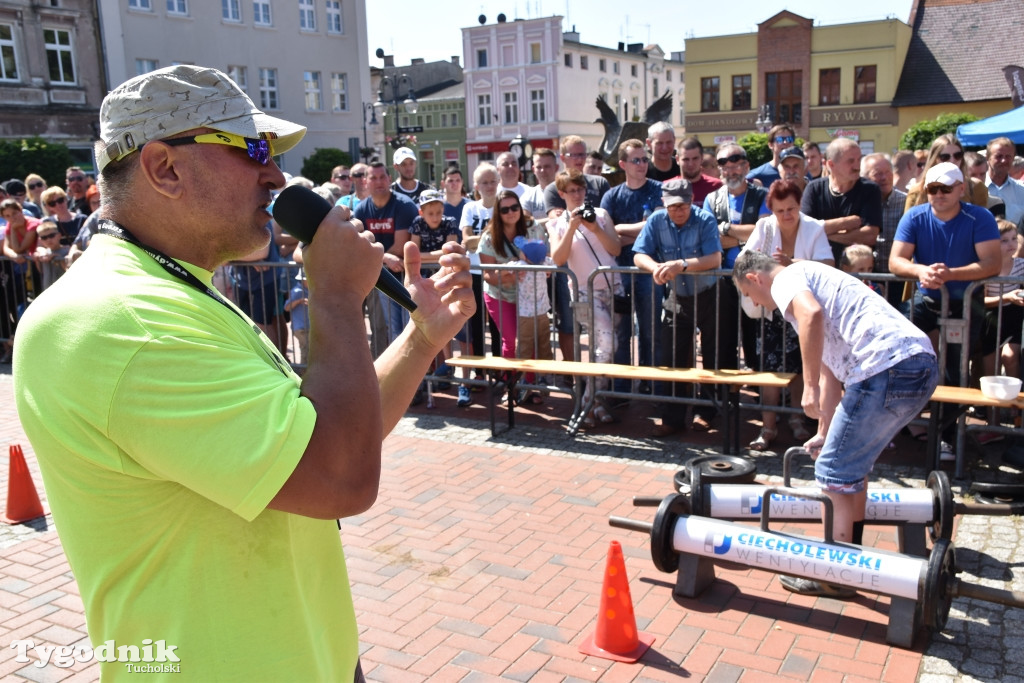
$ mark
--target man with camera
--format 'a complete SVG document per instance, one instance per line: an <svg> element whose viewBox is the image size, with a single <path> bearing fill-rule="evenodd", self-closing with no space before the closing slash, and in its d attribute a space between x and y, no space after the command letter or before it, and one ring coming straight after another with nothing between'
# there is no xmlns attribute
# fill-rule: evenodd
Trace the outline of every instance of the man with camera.
<svg viewBox="0 0 1024 683"><path fill-rule="evenodd" d="M652 274L655 285L666 285L659 352L655 357L658 364L678 368L694 368L695 327L701 329L704 368L715 368L717 360L717 340L715 286L718 277L693 274L720 268L722 258L718 227L713 214L692 205L693 196L691 183L684 179L674 179L662 184L662 200L666 210L654 213L646 222L633 246L635 266ZM667 436L686 428L686 404L667 402L662 405L662 419L652 433L655 437ZM700 406L694 409L692 428L706 432L715 414L713 406ZM675 395L684 385L669 382L667 387L659 387L659 395ZM700 394L706 398L712 398L712 386L700 385Z"/></svg>
<svg viewBox="0 0 1024 683"><path fill-rule="evenodd" d="M618 164L625 174L625 181L609 191L601 200L601 207L610 215L622 246L616 263L628 267L634 265L632 246L640 233L648 216L662 206L660 182L647 178L647 172L650 162L644 143L638 139L628 139L619 145ZM626 276L623 283L626 295L631 295L631 307L636 313L639 331L638 365L654 366L654 350L659 334L660 323L656 308L661 299L660 288L655 290L652 278L647 275ZM633 311L619 311L623 314L616 327L614 362L620 364L631 364L632 350ZM631 392L630 380L616 379L614 386L615 391Z"/></svg>

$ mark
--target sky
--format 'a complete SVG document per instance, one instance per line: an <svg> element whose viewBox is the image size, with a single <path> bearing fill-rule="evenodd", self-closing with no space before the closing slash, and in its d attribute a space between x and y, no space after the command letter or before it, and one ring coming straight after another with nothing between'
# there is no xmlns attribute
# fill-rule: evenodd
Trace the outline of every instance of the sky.
<svg viewBox="0 0 1024 683"><path fill-rule="evenodd" d="M791 0L785 3L766 0L731 0L718 4L704 0L641 1L634 3L624 0L507 0L476 3L460 1L445 3L416 0L369 0L366 4L370 66L381 66L383 62L374 55L378 47L395 56L395 65L409 64L412 58L420 57L428 61L448 60L454 55L462 55L461 28L478 25L478 15L486 15L488 24L495 23L498 13L505 13L509 21L517 17L526 19L557 15L564 16L563 31L576 27L582 43L615 48L618 42L657 44L667 53L684 50L686 38L757 32L757 24L785 9L815 21L816 26L881 20L891 16L906 23L913 0L854 0L843 2L816 0Z"/></svg>

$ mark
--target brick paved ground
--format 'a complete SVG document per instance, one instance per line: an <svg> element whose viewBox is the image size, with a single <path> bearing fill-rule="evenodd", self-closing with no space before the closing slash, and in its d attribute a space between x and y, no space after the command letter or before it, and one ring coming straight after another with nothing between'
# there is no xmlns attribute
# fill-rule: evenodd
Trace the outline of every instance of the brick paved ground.
<svg viewBox="0 0 1024 683"><path fill-rule="evenodd" d="M644 534L608 527L609 514L650 519L654 511L630 505L633 494L666 495L679 462L718 443L713 435L702 444L658 443L632 434L629 415L619 434L597 433L570 441L548 416L524 417L516 431L493 440L480 411L457 413L442 401L435 411L414 410L386 442L381 494L370 513L344 521L342 528L360 626L363 667L372 681L674 681L681 679L719 681L894 681L1015 680L1023 656L1024 612L967 600L955 600L946 633L919 637L912 651L885 645L888 599L864 593L854 601L802 598L783 591L774 575L737 566L717 569L718 581L698 599L673 599L674 576L654 569ZM24 637L53 646L87 643L79 596L49 519L0 530L0 676L10 680L91 681L98 675L92 663L63 668L18 662L8 644ZM577 646L595 627L606 553L610 539L622 543L638 626L658 639L638 664L615 663L578 653ZM957 531L958 557L972 581L1021 590L1022 576L1017 564L1022 536L1019 518L963 518ZM881 486L919 486L925 474L905 448L885 458L877 474ZM0 377L0 436L23 445L38 484L34 458L17 424L8 374ZM761 481L778 481L780 458L770 453L757 458ZM894 533L889 527L869 527L865 544L893 549ZM998 467L991 454L975 465L991 474ZM647 418L636 408L638 425Z"/></svg>

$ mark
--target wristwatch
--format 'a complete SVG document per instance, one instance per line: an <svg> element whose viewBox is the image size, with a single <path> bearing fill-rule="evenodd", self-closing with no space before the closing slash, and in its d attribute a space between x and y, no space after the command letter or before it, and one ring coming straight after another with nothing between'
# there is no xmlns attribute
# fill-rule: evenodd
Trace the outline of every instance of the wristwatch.
<svg viewBox="0 0 1024 683"><path fill-rule="evenodd" d="M731 229L731 223L727 222L723 222L719 224L720 235L724 236L728 236Z"/></svg>
<svg viewBox="0 0 1024 683"><path fill-rule="evenodd" d="M688 263L687 259L683 258L682 261L683 268L683 272L686 272L688 268Z"/></svg>

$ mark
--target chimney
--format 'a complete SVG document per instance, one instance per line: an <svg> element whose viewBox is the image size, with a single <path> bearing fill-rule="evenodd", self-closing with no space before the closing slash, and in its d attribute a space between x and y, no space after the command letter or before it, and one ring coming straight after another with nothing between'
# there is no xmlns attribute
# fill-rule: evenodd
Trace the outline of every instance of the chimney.
<svg viewBox="0 0 1024 683"><path fill-rule="evenodd" d="M384 55L383 59L385 68L390 67L395 67L394 60L394 55Z"/></svg>
<svg viewBox="0 0 1024 683"><path fill-rule="evenodd" d="M452 55L451 58L451 62L456 66L460 66L460 56L458 55Z"/></svg>
<svg viewBox="0 0 1024 683"><path fill-rule="evenodd" d="M424 58L412 58L410 64L413 65L421 65L425 63L425 62Z"/></svg>

